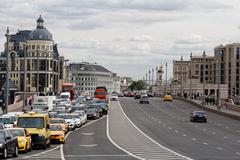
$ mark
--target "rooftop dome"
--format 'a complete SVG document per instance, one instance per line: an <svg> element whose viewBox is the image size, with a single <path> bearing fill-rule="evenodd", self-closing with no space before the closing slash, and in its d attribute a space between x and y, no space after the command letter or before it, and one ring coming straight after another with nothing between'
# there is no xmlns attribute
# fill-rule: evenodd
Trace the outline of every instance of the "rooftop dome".
<svg viewBox="0 0 240 160"><path fill-rule="evenodd" d="M41 14L40 16L37 20L37 28L30 33L29 38L31 40L52 40L52 35L43 25L44 21L42 17L41 18Z"/></svg>

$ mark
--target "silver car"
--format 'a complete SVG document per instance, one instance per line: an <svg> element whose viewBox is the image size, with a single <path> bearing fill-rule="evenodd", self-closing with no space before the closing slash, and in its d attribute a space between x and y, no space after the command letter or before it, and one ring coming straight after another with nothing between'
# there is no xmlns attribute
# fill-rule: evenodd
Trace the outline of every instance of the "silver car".
<svg viewBox="0 0 240 160"><path fill-rule="evenodd" d="M149 100L147 95L145 94L143 95L141 95L140 102L141 103L148 103L149 105Z"/></svg>

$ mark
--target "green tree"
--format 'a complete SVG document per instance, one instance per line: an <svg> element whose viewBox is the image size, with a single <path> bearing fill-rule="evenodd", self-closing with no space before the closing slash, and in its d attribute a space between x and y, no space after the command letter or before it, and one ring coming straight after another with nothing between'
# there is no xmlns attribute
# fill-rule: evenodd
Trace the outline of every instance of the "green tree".
<svg viewBox="0 0 240 160"><path fill-rule="evenodd" d="M146 83L144 81L140 80L136 81L133 81L131 85L128 87L131 91L136 90L142 90L146 89Z"/></svg>

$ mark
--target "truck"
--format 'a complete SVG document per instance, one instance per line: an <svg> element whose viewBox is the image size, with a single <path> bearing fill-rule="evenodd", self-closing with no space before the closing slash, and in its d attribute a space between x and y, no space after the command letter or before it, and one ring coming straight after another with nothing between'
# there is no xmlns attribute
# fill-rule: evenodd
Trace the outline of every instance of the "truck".
<svg viewBox="0 0 240 160"><path fill-rule="evenodd" d="M70 99L71 101L76 98L77 94L76 88L76 84L74 83L64 83L62 86L62 92L69 92L70 94Z"/></svg>

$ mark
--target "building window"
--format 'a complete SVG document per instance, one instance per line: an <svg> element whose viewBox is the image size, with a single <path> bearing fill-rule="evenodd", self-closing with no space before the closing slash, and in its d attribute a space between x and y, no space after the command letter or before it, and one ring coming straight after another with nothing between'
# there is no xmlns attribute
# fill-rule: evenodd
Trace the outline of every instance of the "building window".
<svg viewBox="0 0 240 160"><path fill-rule="evenodd" d="M236 59L239 59L240 51L238 46L237 49Z"/></svg>
<svg viewBox="0 0 240 160"><path fill-rule="evenodd" d="M32 45L32 49L35 50L35 45Z"/></svg>
<svg viewBox="0 0 240 160"><path fill-rule="evenodd" d="M44 50L45 48L45 46L43 44L41 47L41 50Z"/></svg>
<svg viewBox="0 0 240 160"><path fill-rule="evenodd" d="M40 49L40 45L37 45L37 49Z"/></svg>

